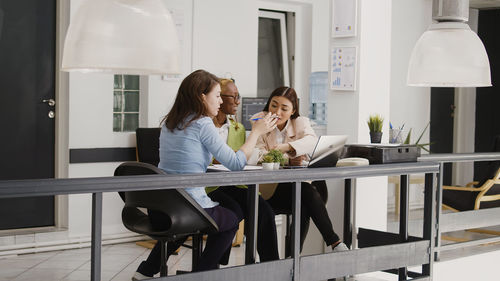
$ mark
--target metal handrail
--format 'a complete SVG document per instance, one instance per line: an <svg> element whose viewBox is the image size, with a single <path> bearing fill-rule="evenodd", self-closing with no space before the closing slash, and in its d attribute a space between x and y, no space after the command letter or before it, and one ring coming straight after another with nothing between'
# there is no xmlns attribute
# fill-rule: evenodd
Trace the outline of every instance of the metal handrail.
<svg viewBox="0 0 500 281"><path fill-rule="evenodd" d="M489 226L497 225L497 219L495 219L500 211L500 207L489 209L485 211L472 211L443 215L441 207L442 203L443 167L444 163L465 162L494 161L500 161L500 152L480 152L478 153L448 153L426 154L418 158L418 161L431 161L440 163L440 171L438 175L436 194L436 222L435 253L435 259L438 260L440 251L448 250L489 243L492 241L500 241L500 237L492 238L479 239L466 243L459 243L443 246L441 244L441 235L443 228L445 230L454 226L453 230L460 230L456 226L459 221L462 226L462 230L474 227L478 224L478 221L488 221L492 224L486 223L482 224Z"/></svg>
<svg viewBox="0 0 500 281"><path fill-rule="evenodd" d="M0 198L43 196L51 195L125 191L182 188L197 186L227 185L289 182L310 180L333 179L358 178L382 175L393 175L423 173L437 171L438 164L430 162L420 162L418 163L404 163L350 167L302 169L283 169L276 171L267 171L261 170L253 171L225 172L222 177L220 173L184 174L108 177L78 178L50 179L6 180L0 181Z"/></svg>
<svg viewBox="0 0 500 281"><path fill-rule="evenodd" d="M221 269L219 270L161 278L161 280L199 280L201 275L206 280L240 280L285 279L300 280L300 268L308 259L301 259L298 254L299 240L300 186L300 181L326 179L348 179L365 177L427 173L426 182L426 194L433 194L433 177L439 170L439 164L431 162L415 162L351 167L302 169L271 171L256 171L192 174L135 176L87 178L20 180L0 180L0 198L92 193L92 213L91 280L100 280L101 267L102 192L108 192L180 188L199 186L247 184L255 184L273 182L295 182L294 192L295 196L294 209L294 247L292 259L288 259ZM432 228L432 207L425 207L429 214L424 217L424 238L420 241L403 243L399 246L389 245L355 250L347 252L322 254L314 258L317 265L322 268L322 272L307 272L307 277L315 278L321 274L341 274L350 275L363 272L382 270L388 267L405 267L419 264L423 264L423 280L432 280ZM342 264L348 265L332 271L331 262L338 260L342 256ZM432 198L428 198L426 206L431 206ZM371 262L365 262L368 256ZM258 191L254 191L254 198ZM355 267L349 266L356 263Z"/></svg>
<svg viewBox="0 0 500 281"><path fill-rule="evenodd" d="M453 162L470 162L487 161L491 161L500 160L500 152L481 152L477 153L445 153L427 154L421 155L418 159L418 161L426 161L446 163Z"/></svg>

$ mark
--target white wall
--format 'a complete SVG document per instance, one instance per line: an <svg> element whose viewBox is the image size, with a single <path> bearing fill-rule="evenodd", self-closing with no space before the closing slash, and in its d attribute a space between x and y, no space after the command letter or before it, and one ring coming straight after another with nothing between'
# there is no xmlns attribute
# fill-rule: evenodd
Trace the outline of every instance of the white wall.
<svg viewBox="0 0 500 281"><path fill-rule="evenodd" d="M415 142L422 131L430 120L430 87L411 87L406 85L406 79L409 60L413 47L419 38L432 22L431 16L432 0L393 0L392 16L391 63L391 84L390 97L391 101L390 106L390 120L394 126L401 126L405 123L405 128L406 134L411 127L412 129L412 142ZM428 143L430 130L428 128L420 143Z"/></svg>
<svg viewBox="0 0 500 281"><path fill-rule="evenodd" d="M431 22L431 0L414 1L410 0L376 1L360 0L358 10L358 36L354 38L343 38L330 41L334 45L355 45L359 46L358 90L354 92L334 92L330 94L328 106L329 110L328 134L348 134L350 143L368 143L369 139L366 119L370 113L381 113L385 118L383 142L388 142L388 122L398 125L406 124L405 129L413 128L413 142L426 125L430 117L430 88L418 88L406 86L406 79L408 63L411 52L415 43ZM374 178L357 180L356 199L357 210L356 225L365 227L384 228L385 221L387 201L387 177ZM343 225L337 221L342 219L339 207L333 207L343 203L338 199L333 199L337 202L328 208L334 220L334 224ZM343 195L343 184L331 182L330 194ZM422 141L427 143L428 137L427 131Z"/></svg>
<svg viewBox="0 0 500 281"><path fill-rule="evenodd" d="M312 28L313 32L311 32L312 36L311 41L311 72L324 71L328 71L328 57L329 35L330 9L330 1L318 0L314 0L312 10L313 15L312 22Z"/></svg>
<svg viewBox="0 0 500 281"><path fill-rule="evenodd" d="M366 122L369 115L373 113L381 114L386 120L390 119L391 43L391 18L392 1L388 0L381 1L359 0L358 4L357 37L331 39L330 46L358 46L357 82L356 91L331 91L328 104L328 134L345 134L349 135L348 143L369 143L369 132ZM356 182L355 218L357 226L385 230L387 209L387 177L378 177L377 178L359 179ZM330 213L334 214L335 221L341 220L341 210L338 206L330 209ZM342 194L343 184L338 184L331 189L332 194ZM385 132L382 141L387 143L387 134ZM387 121L384 125L383 131L387 132Z"/></svg>
<svg viewBox="0 0 500 281"><path fill-rule="evenodd" d="M193 56L193 70L201 68L220 76L224 76L226 72L231 72L240 92L244 96L255 96L257 88L257 53L258 9L256 1L240 0L213 0L209 1L203 0L194 0Z"/></svg>
<svg viewBox="0 0 500 281"><path fill-rule="evenodd" d="M164 116L171 107L175 99L176 93L182 79L186 76L193 70L192 61L193 39L193 1L179 0L164 0L166 6L173 14L176 25L181 48L181 54L180 65L182 74L176 79L166 79L166 77L154 76L147 76L142 79L147 81L146 89L147 97L147 109L146 107L147 119L145 125L149 127L157 127Z"/></svg>

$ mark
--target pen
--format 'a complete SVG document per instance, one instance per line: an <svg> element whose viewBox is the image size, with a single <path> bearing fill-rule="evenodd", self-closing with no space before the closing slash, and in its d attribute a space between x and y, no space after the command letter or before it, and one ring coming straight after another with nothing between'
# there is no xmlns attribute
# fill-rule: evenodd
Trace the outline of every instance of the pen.
<svg viewBox="0 0 500 281"><path fill-rule="evenodd" d="M256 121L264 118L260 117L259 118L255 118L249 120L251 121ZM274 117L270 117L273 118L279 118L276 116L272 116Z"/></svg>

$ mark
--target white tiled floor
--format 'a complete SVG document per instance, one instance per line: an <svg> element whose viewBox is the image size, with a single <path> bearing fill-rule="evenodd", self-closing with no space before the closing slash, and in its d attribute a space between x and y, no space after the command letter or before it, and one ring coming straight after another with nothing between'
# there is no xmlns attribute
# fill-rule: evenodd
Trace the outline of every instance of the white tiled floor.
<svg viewBox="0 0 500 281"><path fill-rule="evenodd" d="M81 249L58 251L43 253L29 254L10 257L0 257L0 281L9 280L63 280L67 281L86 280L90 280L90 248ZM135 245L135 243L126 243L122 244L102 246L102 271L101 280L106 281L110 280L115 281L129 281L142 260L146 259L149 253L148 249ZM178 255L171 256L168 261L169 271L169 275L173 275L178 270L190 270L191 266L191 253L189 249L182 247ZM244 260L244 246L233 248L228 266L243 264ZM350 281L375 281L392 280L380 272L380 276L374 275L367 276L361 275L354 278L349 278Z"/></svg>
<svg viewBox="0 0 500 281"><path fill-rule="evenodd" d="M0 257L0 281L7 280L90 280L90 248L77 249L5 257ZM115 281L130 280L141 261L146 259L150 250L132 243L106 245L102 247L102 271L101 280L106 281L111 280ZM191 250L181 247L179 254L170 257L168 261L169 275L173 275L178 270L191 271ZM348 281L388 281L397 280L397 276L390 274L378 272L351 277ZM244 245L232 249L229 266L240 265L244 263ZM478 251L483 252L500 249L500 244L475 247L465 250L470 254L474 254ZM472 239L481 238L476 234L462 232L450 234L460 236L465 235ZM418 220L421 216L421 211L411 211L410 220ZM448 253L446 259L451 259L465 255L463 250L458 253ZM389 221L398 220L394 214L388 214Z"/></svg>
<svg viewBox="0 0 500 281"><path fill-rule="evenodd" d="M90 248L80 249L21 255L13 257L6 257L0 258L0 280L90 280ZM130 280L131 276L140 262L148 254L148 249L137 246L133 243L103 246L102 251L102 280ZM171 261L177 260L172 258Z"/></svg>
<svg viewBox="0 0 500 281"><path fill-rule="evenodd" d="M7 257L0 257L0 281L11 280L90 280L90 248L79 249L30 254ZM125 244L108 245L102 247L102 269L101 280L106 281L110 280L117 281L125 280L129 281L140 263L142 261L146 259L149 253L149 249L139 246L134 243L123 243ZM171 256L168 261L169 275L173 275L178 270L183 270L187 271L191 270L191 252L188 248L181 247L179 254ZM235 247L232 251L229 266L244 263L244 247Z"/></svg>

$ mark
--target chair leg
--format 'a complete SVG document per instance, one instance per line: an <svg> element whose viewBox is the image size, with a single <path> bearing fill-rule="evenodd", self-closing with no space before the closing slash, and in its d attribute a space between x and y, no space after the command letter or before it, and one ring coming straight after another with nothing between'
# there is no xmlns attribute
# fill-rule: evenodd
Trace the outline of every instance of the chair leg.
<svg viewBox="0 0 500 281"><path fill-rule="evenodd" d="M202 234L194 234L196 235L192 235L192 270L193 272L195 268L197 268L201 254L203 245Z"/></svg>
<svg viewBox="0 0 500 281"><path fill-rule="evenodd" d="M291 248L291 232L290 227L291 229L290 218L291 220L290 215L286 214L286 220L285 224L286 228L285 241L285 257L287 257L291 256L290 250Z"/></svg>
<svg viewBox="0 0 500 281"><path fill-rule="evenodd" d="M166 276L168 275L167 256L167 243L164 241L158 241L160 242L161 254L160 274L161 277Z"/></svg>

